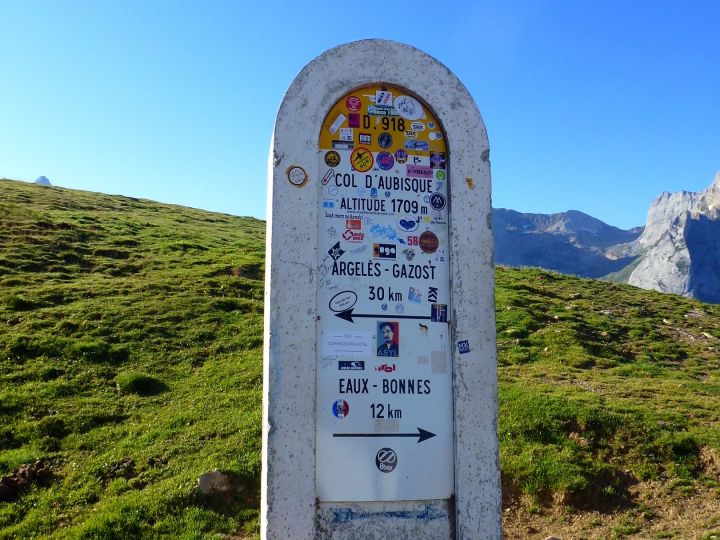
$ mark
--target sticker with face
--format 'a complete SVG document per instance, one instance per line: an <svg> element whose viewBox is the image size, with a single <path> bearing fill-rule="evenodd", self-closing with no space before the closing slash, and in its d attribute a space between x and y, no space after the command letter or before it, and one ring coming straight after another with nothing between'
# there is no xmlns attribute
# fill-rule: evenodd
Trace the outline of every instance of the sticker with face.
<svg viewBox="0 0 720 540"><path fill-rule="evenodd" d="M397 357L399 354L399 323L395 321L377 321L377 341L378 345L377 350L377 356L388 357Z"/></svg>

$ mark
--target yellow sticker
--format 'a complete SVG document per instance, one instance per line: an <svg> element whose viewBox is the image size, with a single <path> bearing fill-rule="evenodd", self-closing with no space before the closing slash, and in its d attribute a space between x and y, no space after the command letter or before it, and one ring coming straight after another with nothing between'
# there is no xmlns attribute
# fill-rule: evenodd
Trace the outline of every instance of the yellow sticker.
<svg viewBox="0 0 720 540"><path fill-rule="evenodd" d="M374 159L371 151L366 148L360 147L353 150L350 161L354 170L361 172L365 172L371 169L374 163Z"/></svg>
<svg viewBox="0 0 720 540"><path fill-rule="evenodd" d="M387 84L376 85L355 89L338 100L327 114L320 133L319 146L322 151L352 151L351 164L356 171L365 172L373 168L380 170L396 169L396 165L411 166L410 174L430 177L429 169L438 170L446 169L447 149L442 127L435 116L423 100L398 86ZM408 155L417 157L413 160L408 161Z"/></svg>

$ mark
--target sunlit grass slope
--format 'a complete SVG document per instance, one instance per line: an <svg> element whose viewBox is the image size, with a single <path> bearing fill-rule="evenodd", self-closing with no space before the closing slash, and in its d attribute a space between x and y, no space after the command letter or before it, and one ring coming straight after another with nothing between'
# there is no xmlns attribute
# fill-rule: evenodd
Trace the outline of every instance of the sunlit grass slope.
<svg viewBox="0 0 720 540"><path fill-rule="evenodd" d="M0 537L43 535L90 537L135 537L143 533L193 537L204 532L231 531L254 526L257 517L261 435L261 366L264 224L260 221L126 198L0 180L0 477L42 457L50 463L53 476L24 490L16 500L0 503ZM198 475L216 467L231 474L247 489L231 505L200 499L195 488Z"/></svg>
<svg viewBox="0 0 720 540"><path fill-rule="evenodd" d="M50 470L0 500L0 538L39 536L66 538L198 537L257 531L260 462L262 303L264 222L133 199L0 180L0 478L16 477L21 466L42 461ZM560 502L577 508L615 508L635 504L627 486L646 479L661 479L681 494L699 487L718 490L717 480L704 469L703 454L720 451L720 307L611 283L576 279L543 271L500 268L496 272L500 391L500 442L506 502L543 505ZM232 498L208 499L197 492L197 476L214 468L227 472L241 489Z"/></svg>
<svg viewBox="0 0 720 540"><path fill-rule="evenodd" d="M720 478L706 473L702 457L705 450L718 457L720 448L720 307L677 297L607 282L577 279L537 270L496 269L497 322L500 371L500 433L502 466L508 492L522 492L541 502L551 497L574 507L604 509L630 504L627 488L640 481L658 479L687 492L698 486L714 488L719 497Z"/></svg>

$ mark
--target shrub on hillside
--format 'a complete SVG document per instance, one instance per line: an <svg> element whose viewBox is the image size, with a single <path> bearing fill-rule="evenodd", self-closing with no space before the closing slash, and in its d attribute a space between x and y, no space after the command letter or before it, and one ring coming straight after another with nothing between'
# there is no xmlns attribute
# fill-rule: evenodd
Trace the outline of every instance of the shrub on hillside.
<svg viewBox="0 0 720 540"><path fill-rule="evenodd" d="M124 393L133 393L142 396L149 396L159 394L169 389L165 383L158 379L141 373L133 372L121 372L116 376L115 380L118 390Z"/></svg>
<svg viewBox="0 0 720 540"><path fill-rule="evenodd" d="M79 341L74 343L70 348L71 355L76 358L86 360L93 363L105 363L118 364L127 360L129 356L129 352L126 348L118 346L113 346L106 342L101 340L95 340L91 341Z"/></svg>

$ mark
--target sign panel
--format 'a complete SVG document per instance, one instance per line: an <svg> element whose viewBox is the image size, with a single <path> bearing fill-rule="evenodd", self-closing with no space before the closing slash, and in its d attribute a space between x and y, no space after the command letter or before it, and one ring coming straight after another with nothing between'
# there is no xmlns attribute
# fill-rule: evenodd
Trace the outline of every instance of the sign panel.
<svg viewBox="0 0 720 540"><path fill-rule="evenodd" d="M373 501L449 499L454 491L452 380L450 329L451 312L448 229L448 153L442 127L424 101L395 85L380 84L353 90L336 102L325 118L319 139L318 306L316 472L317 497L321 501Z"/></svg>

